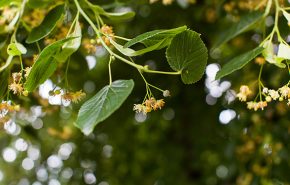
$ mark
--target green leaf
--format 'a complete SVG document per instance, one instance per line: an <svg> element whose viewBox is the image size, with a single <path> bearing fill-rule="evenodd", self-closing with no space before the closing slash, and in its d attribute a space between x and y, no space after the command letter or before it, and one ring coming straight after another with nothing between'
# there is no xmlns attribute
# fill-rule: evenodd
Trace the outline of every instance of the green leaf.
<svg viewBox="0 0 290 185"><path fill-rule="evenodd" d="M26 54L27 50L22 44L18 43L10 43L7 48L7 53L12 56L19 56L23 54Z"/></svg>
<svg viewBox="0 0 290 185"><path fill-rule="evenodd" d="M123 21L133 18L135 16L135 12L128 12L112 13L106 12L103 14L101 14L113 21Z"/></svg>
<svg viewBox="0 0 290 185"><path fill-rule="evenodd" d="M0 7L8 6L14 4L19 4L22 2L19 0L0 0Z"/></svg>
<svg viewBox="0 0 290 185"><path fill-rule="evenodd" d="M38 41L47 36L55 27L62 16L64 11L64 5L59 5L50 11L45 17L42 23L37 27L32 30L29 35L26 41L28 43L33 43Z"/></svg>
<svg viewBox="0 0 290 185"><path fill-rule="evenodd" d="M180 33L173 38L171 43L166 51L166 56L169 64L173 70L177 71L181 71L181 76L183 83L187 84L191 84L196 82L201 79L205 70L206 65L208 57L207 49L205 46L198 33L190 30L187 30L181 33Z"/></svg>
<svg viewBox="0 0 290 185"><path fill-rule="evenodd" d="M55 59L55 55L56 55L60 52L63 44L74 38L68 38L56 42L50 45L43 49L36 61L32 67L31 71L28 76L25 84L24 85L25 89L29 91L30 92L34 90L35 89L46 80L54 73L57 68L58 64L59 61Z"/></svg>
<svg viewBox="0 0 290 185"><path fill-rule="evenodd" d="M216 80L228 75L235 71L236 71L242 68L248 63L260 54L261 54L264 49L263 47L258 47L250 51L236 57L231 60L226 64L222 67L222 69L218 72L216 76Z"/></svg>
<svg viewBox="0 0 290 185"><path fill-rule="evenodd" d="M107 12L101 7L97 5L91 3L87 0L85 0L86 4L93 10L96 15L102 15L109 19L113 21L124 21L133 18L135 16L135 12L130 12L132 11L126 12Z"/></svg>
<svg viewBox="0 0 290 185"><path fill-rule="evenodd" d="M123 103L127 98L131 92L134 86L133 80L118 80L109 85L105 86L104 88L100 90L97 94L87 101L82 105L79 111L77 120L75 124L85 135L89 135L93 130L96 125L104 120L117 110Z"/></svg>
<svg viewBox="0 0 290 185"><path fill-rule="evenodd" d="M81 40L82 34L80 25L78 21L77 20L74 29L74 31L67 37L72 39L71 40L65 43L62 47L62 51L54 57L60 62L65 62L73 53L77 51L81 44Z"/></svg>
<svg viewBox="0 0 290 185"><path fill-rule="evenodd" d="M111 39L110 41L113 46L115 46L115 48L123 54L127 56L136 56L144 54L151 51L156 50L162 46L165 41L167 41L166 39L162 40L158 43L156 43L156 44L140 50L136 51L130 48L125 48L121 45L120 45L113 40Z"/></svg>
<svg viewBox="0 0 290 185"><path fill-rule="evenodd" d="M142 43L146 46L148 47L154 45L167 38L171 40L175 35L182 32L186 30L188 28L185 26L167 30L156 30L144 33L134 38L127 42L124 46L124 48L127 48L138 43ZM170 44L170 43L171 42L167 43ZM165 45L164 47L166 47Z"/></svg>
<svg viewBox="0 0 290 185"><path fill-rule="evenodd" d="M1 86L0 91L0 102L2 101L7 91L8 84L9 74L9 70L5 70L5 71L0 72L0 88Z"/></svg>
<svg viewBox="0 0 290 185"><path fill-rule="evenodd" d="M263 17L263 13L261 12L255 11L257 12L252 12L242 17L241 18L238 22L233 24L230 28L224 28L224 29L223 33L219 36L214 45L213 48L217 48L223 44L227 42L240 34L251 29L253 25L254 25Z"/></svg>

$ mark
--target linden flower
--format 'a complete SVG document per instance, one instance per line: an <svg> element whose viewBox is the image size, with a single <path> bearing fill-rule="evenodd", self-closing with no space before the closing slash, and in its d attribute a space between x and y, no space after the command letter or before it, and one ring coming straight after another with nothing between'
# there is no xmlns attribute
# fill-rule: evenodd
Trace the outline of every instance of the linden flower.
<svg viewBox="0 0 290 185"><path fill-rule="evenodd" d="M62 95L62 97L64 100L71 101L74 103L77 103L83 99L86 95L81 89L80 91L74 92L68 92Z"/></svg>
<svg viewBox="0 0 290 185"><path fill-rule="evenodd" d="M157 100L153 107L154 110L161 109L162 109L162 108L165 104L164 100L162 99L158 100Z"/></svg>
<svg viewBox="0 0 290 185"><path fill-rule="evenodd" d="M280 96L278 92L279 91L277 91L270 89L268 92L268 93L271 97L273 100L277 100Z"/></svg>
<svg viewBox="0 0 290 185"><path fill-rule="evenodd" d="M102 38L101 38L105 43L108 47L111 43L110 44L110 39L112 39L114 40L115 33L114 35L113 29L112 27L107 25L103 25L100 31L107 36L102 36ZM100 43L101 41L100 42L99 38L97 42Z"/></svg>
<svg viewBox="0 0 290 185"><path fill-rule="evenodd" d="M14 82L17 83L19 83L20 82L22 77L22 73L20 72L16 72L18 73L12 73L12 77Z"/></svg>
<svg viewBox="0 0 290 185"><path fill-rule="evenodd" d="M27 78L31 71L32 67L27 67L24 69L25 75L24 73L25 78Z"/></svg>
<svg viewBox="0 0 290 185"><path fill-rule="evenodd" d="M12 93L14 94L21 94L23 90L22 84L20 84L13 82L13 83L9 85L9 89L14 92Z"/></svg>
<svg viewBox="0 0 290 185"><path fill-rule="evenodd" d="M278 92L279 91L282 97L287 98L290 96L290 88L289 87L285 85L286 86L284 86L280 88L279 88Z"/></svg>
<svg viewBox="0 0 290 185"><path fill-rule="evenodd" d="M265 101L256 102L250 101L251 102L247 102L247 108L251 110L251 109L255 109L253 110L256 111L259 109L264 110L264 109L267 105L267 102Z"/></svg>
<svg viewBox="0 0 290 185"><path fill-rule="evenodd" d="M137 113L143 113L145 116L147 113L146 106L145 106L141 104L134 104L133 111L135 111Z"/></svg>
<svg viewBox="0 0 290 185"><path fill-rule="evenodd" d="M240 91L237 95L237 97L238 97L240 101L246 101L248 96L253 92L249 89L249 87L245 85L243 85L240 87Z"/></svg>

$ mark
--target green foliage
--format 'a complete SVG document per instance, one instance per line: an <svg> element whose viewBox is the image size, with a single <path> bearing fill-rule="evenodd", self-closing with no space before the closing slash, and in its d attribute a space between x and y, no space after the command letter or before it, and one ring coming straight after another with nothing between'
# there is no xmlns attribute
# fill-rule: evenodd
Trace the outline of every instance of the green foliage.
<svg viewBox="0 0 290 185"><path fill-rule="evenodd" d="M0 72L0 87L3 87L1 88L0 89L0 100L1 102L4 98L6 94L8 85L9 73L9 71L8 70L4 70L6 71Z"/></svg>
<svg viewBox="0 0 290 185"><path fill-rule="evenodd" d="M42 51L32 67L31 71L29 75L25 84L25 89L30 92L34 91L38 86L46 80L54 73L57 68L59 62L64 62L59 60L61 58L55 58L61 51L62 46L67 42L75 38L68 38L56 42L48 46Z"/></svg>
<svg viewBox="0 0 290 185"><path fill-rule="evenodd" d="M57 6L48 13L42 23L37 27L32 30L26 40L27 43L32 43L36 42L40 40L46 36L50 34L50 32L54 29L58 22L61 18L64 12L64 5L60 5L58 6Z"/></svg>
<svg viewBox="0 0 290 185"><path fill-rule="evenodd" d="M258 47L245 53L234 58L225 64L219 72L217 73L216 78L217 79L219 79L228 75L242 68L256 57L263 52L264 48L262 47Z"/></svg>
<svg viewBox="0 0 290 185"><path fill-rule="evenodd" d="M181 71L181 76L183 83L187 84L191 84L196 82L202 78L207 62L207 58L208 56L206 47L200 37L200 34L190 30L187 30L176 35L173 39L170 45L166 51L166 56L169 64L173 70L177 71Z"/></svg>
<svg viewBox="0 0 290 185"><path fill-rule="evenodd" d="M240 34L250 30L250 29L255 28L256 23L263 17L263 12L256 11L254 12L248 13L248 14L240 18L240 20L232 25L230 28L225 29L223 32L217 39L213 45L213 48L218 48L218 47L234 38Z"/></svg>
<svg viewBox="0 0 290 185"><path fill-rule="evenodd" d="M138 43L142 43L146 46L148 47L154 45L163 41L164 40L170 40L177 34L186 30L188 28L185 26L167 30L156 30L144 33L134 38L127 42L124 46L124 48L127 48L132 46ZM159 49L161 49L160 47Z"/></svg>
<svg viewBox="0 0 290 185"><path fill-rule="evenodd" d="M116 111L124 102L130 94L134 86L133 80L118 80L109 85L108 85L103 88L94 96L83 104L79 111L78 117L75 125L82 130L81 131L88 136L93 130L96 125L104 120Z"/></svg>
<svg viewBox="0 0 290 185"><path fill-rule="evenodd" d="M72 54L78 50L81 44L82 33L81 29L80 24L77 20L74 26L74 31L70 34L69 34L67 38L70 40L65 43L64 43L61 49L61 51L54 56L57 61L60 62L65 62Z"/></svg>

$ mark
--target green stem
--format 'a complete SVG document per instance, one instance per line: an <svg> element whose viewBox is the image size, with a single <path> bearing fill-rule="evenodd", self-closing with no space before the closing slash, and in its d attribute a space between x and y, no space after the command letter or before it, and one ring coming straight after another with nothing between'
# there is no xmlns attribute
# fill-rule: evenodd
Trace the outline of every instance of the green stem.
<svg viewBox="0 0 290 185"><path fill-rule="evenodd" d="M118 59L133 67L134 67L144 72L151 73L165 74L170 75L180 75L181 73L181 71L175 72L168 72L158 71L150 70L145 67L144 66L133 63L130 61L122 57L117 54L114 53L106 44L103 40L101 36L101 33L92 21L86 14L80 6L77 0L74 0L75 3L78 10L81 14L86 20L88 22L95 32L98 38L100 38L100 41L104 48L108 51L110 55L114 56Z"/></svg>
<svg viewBox="0 0 290 185"><path fill-rule="evenodd" d="M262 90L261 89L262 85L260 84L262 84L261 79L262 72L263 70L263 66L265 65L261 65L260 72L259 70L259 75L258 79L259 83L258 86L259 84L259 91L260 101L262 101Z"/></svg>
<svg viewBox="0 0 290 185"><path fill-rule="evenodd" d="M111 87L112 81L112 77L111 68L112 56L110 56L110 59L108 64L109 74L109 84Z"/></svg>

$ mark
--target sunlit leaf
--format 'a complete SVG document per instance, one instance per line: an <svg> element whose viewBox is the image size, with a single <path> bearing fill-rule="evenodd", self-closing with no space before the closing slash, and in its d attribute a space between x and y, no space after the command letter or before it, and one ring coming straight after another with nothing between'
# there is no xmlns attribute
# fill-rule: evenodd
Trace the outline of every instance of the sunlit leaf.
<svg viewBox="0 0 290 185"><path fill-rule="evenodd" d="M191 84L197 82L203 76L207 61L208 56L207 49L205 46L198 33L190 30L185 31L175 36L166 51L166 56L169 64L173 70L178 71L182 71L181 76L183 83L187 84Z"/></svg>
<svg viewBox="0 0 290 185"><path fill-rule="evenodd" d="M185 26L167 30L156 30L144 33L132 39L125 44L124 47L125 48L129 47L138 43L142 43L146 46L148 47L154 45L167 38L168 39L172 39L176 34L181 33L181 32L186 30L188 28ZM170 44L170 43L171 42L167 43ZM163 46L166 47L166 46L167 45ZM161 49L160 47L159 49Z"/></svg>
<svg viewBox="0 0 290 185"><path fill-rule="evenodd" d="M151 51L156 50L162 45L163 45L163 43L167 40L163 39L165 40L161 40L158 44L157 42L156 44L143 49L139 50L136 51L130 48L125 48L121 45L117 43L113 40L109 41L115 46L115 48L123 54L127 56L136 56L144 54Z"/></svg>
<svg viewBox="0 0 290 185"><path fill-rule="evenodd" d="M96 125L104 120L117 110L123 103L127 98L131 92L134 86L133 80L118 80L109 85L106 86L102 89L94 96L83 104L79 110L78 117L76 122L76 126L81 129L82 132L87 135L91 133Z"/></svg>
<svg viewBox="0 0 290 185"><path fill-rule="evenodd" d="M32 67L31 72L30 72L24 87L25 87L25 89L31 92L37 88L37 86L44 82L53 74L57 67L59 61L55 59L55 55L56 55L60 52L63 44L74 38L68 38L56 42L50 45L43 49L36 61Z"/></svg>
<svg viewBox="0 0 290 185"><path fill-rule="evenodd" d="M68 38L72 38L71 40L65 43L62 47L62 48L61 52L56 55L55 58L60 62L65 62L73 53L77 51L81 44L81 40L82 36L81 28L79 22L77 21L75 25L74 30L68 37Z"/></svg>
<svg viewBox="0 0 290 185"><path fill-rule="evenodd" d="M59 5L50 11L45 17L41 24L37 27L32 30L29 35L26 41L27 43L31 43L36 42L45 37L53 30L62 16L64 12L64 5Z"/></svg>
<svg viewBox="0 0 290 185"><path fill-rule="evenodd" d="M224 65L221 70L217 73L216 78L217 79L219 79L232 73L242 68L248 63L251 61L260 54L261 54L264 49L263 47L258 47L254 49L236 57L231 60Z"/></svg>

